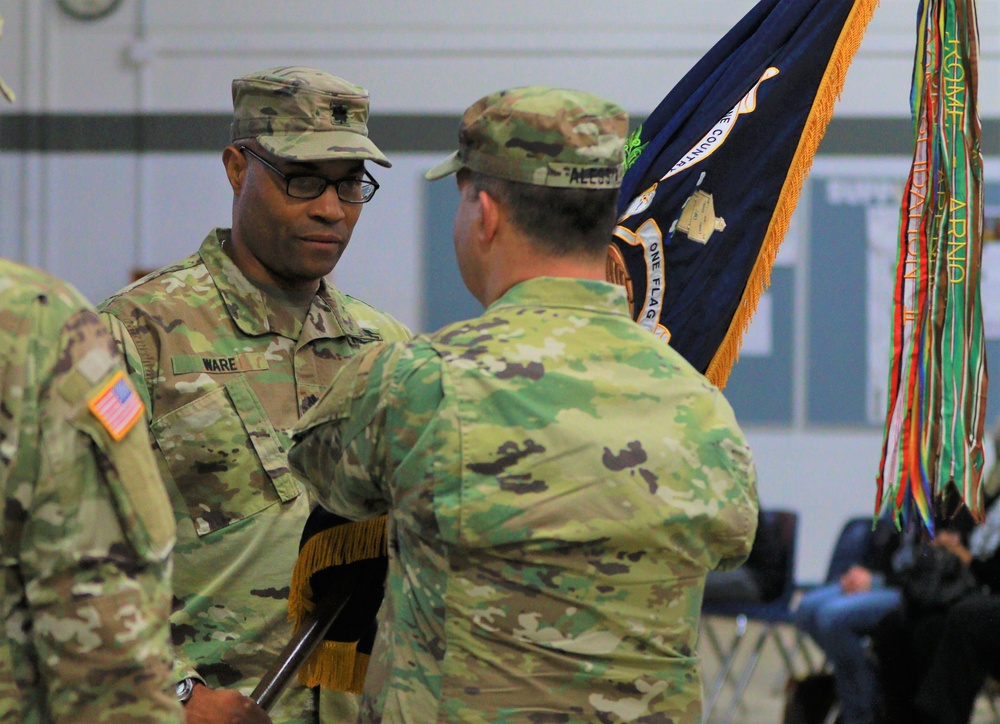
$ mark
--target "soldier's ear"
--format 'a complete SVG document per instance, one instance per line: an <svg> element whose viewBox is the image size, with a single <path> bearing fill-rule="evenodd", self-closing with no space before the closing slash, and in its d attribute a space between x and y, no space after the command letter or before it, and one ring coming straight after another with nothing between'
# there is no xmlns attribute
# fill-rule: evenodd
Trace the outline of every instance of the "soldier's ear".
<svg viewBox="0 0 1000 724"><path fill-rule="evenodd" d="M482 234L482 239L484 243L489 244L493 241L501 225L505 210L490 194L485 191L478 191L478 197L480 212L480 223Z"/></svg>
<svg viewBox="0 0 1000 724"><path fill-rule="evenodd" d="M247 165L246 157L239 149L231 145L223 149L222 158L228 178L234 193L238 195L240 192L244 183L246 173Z"/></svg>

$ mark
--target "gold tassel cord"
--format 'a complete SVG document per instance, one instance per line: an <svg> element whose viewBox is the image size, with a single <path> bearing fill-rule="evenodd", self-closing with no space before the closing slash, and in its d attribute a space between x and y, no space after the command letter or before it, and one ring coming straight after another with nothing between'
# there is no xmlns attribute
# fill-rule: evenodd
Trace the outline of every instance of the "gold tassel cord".
<svg viewBox="0 0 1000 724"><path fill-rule="evenodd" d="M356 652L356 643L323 641L298 672L298 682L307 687L320 687L327 690L339 690L357 694L362 692L370 655Z"/></svg>
<svg viewBox="0 0 1000 724"><path fill-rule="evenodd" d="M861 43L866 29L880 0L859 0L854 6L844 26L820 84L772 216L759 254L749 277L742 297L727 332L706 371L705 376L719 388L724 388L733 366L738 359L743 336L748 328L761 296L770 284L770 274L781 243L787 231L818 146L832 117L835 104L841 93L848 68Z"/></svg>

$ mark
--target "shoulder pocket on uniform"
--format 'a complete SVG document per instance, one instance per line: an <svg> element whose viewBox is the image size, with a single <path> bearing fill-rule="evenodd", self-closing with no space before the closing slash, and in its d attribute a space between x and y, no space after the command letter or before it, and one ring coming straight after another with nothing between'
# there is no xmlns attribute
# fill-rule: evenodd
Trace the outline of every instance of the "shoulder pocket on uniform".
<svg viewBox="0 0 1000 724"><path fill-rule="evenodd" d="M141 405L138 412L138 420L131 419L132 412L124 410L120 420L114 417L116 401L110 408L95 409L109 382L117 381L117 376L113 376L96 389L86 405L80 406L70 419L71 425L90 438L103 460L102 471L110 489L126 535L140 557L148 561L161 561L171 552L175 538L175 524L172 509L154 459ZM123 378L131 391L131 395L137 397L127 378Z"/></svg>

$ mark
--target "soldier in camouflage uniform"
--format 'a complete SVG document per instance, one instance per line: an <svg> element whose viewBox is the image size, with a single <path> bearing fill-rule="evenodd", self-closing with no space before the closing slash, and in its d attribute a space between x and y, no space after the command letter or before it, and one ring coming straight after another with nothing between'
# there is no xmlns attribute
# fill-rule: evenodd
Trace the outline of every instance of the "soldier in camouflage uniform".
<svg viewBox="0 0 1000 724"><path fill-rule="evenodd" d="M171 690L168 624L174 523L149 448L149 438L138 399L125 376L112 339L91 306L68 285L37 270L0 259L0 477L4 514L0 527L0 561L3 571L0 614L4 635L0 641L0 722L180 722L184 716ZM13 95L0 78L0 95L12 101Z"/></svg>
<svg viewBox="0 0 1000 724"><path fill-rule="evenodd" d="M169 633L171 551L174 541L174 522L149 447L149 438L138 397L125 376L113 341L91 306L70 286L38 271L0 259L0 393L4 414L0 416L0 475L5 509L0 535L4 581L1 599L4 632L0 655L0 722L184 721L172 691Z"/></svg>
<svg viewBox="0 0 1000 724"><path fill-rule="evenodd" d="M364 169L366 159L387 167L388 160L367 136L368 95L366 90L323 72L303 67L284 67L256 73L233 81L234 121L223 159L234 194L232 229L213 229L196 254L151 274L105 301L101 308L125 354L128 370L146 405L157 458L171 501L178 528L174 580L175 610L171 620L177 661L174 672L182 697L194 688L187 702L188 717L207 710L217 689L230 688L249 694L292 636L286 608L290 576L311 502L286 464L290 429L323 392L337 371L365 346L376 341L407 339L410 331L394 319L339 291L327 279L348 243L363 206L378 187ZM315 722L320 719L315 691L292 684L270 712L274 722ZM323 720L342 720L356 716L357 695L323 692Z"/></svg>
<svg viewBox="0 0 1000 724"><path fill-rule="evenodd" d="M461 198L453 235L464 283L487 308L482 316L403 343L380 345L353 359L298 426L289 460L331 510L354 519L389 512L390 676L378 703L363 703L364 721L559 722L700 722L701 684L696 642L704 581L708 570L738 566L749 553L757 520L756 481L749 448L724 397L673 350L631 320L624 289L604 282L604 262L613 226L627 118L622 108L586 93L530 86L489 95L465 111L457 153L427 175L431 180L456 172Z"/></svg>

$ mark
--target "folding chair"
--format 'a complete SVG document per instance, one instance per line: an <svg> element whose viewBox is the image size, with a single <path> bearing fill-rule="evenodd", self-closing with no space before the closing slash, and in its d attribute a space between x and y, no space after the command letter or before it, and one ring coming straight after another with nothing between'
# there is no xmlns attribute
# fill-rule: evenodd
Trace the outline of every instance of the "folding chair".
<svg viewBox="0 0 1000 724"><path fill-rule="evenodd" d="M774 530L780 543L785 562L785 580L781 595L767 603L752 602L742 603L705 603L702 608L702 617L721 617L735 619L736 628L729 646L724 648L710 626L702 627L710 643L721 660L721 666L703 706L703 721L707 721L718 700L735 664L751 621L761 624L761 630L739 675L724 721L731 721L755 670L763 649L768 640L773 640L790 676L795 673L793 656L776 630L779 625L792 623L791 603L797 590L794 571L798 521L798 513L786 510L763 511L761 524L768 525Z"/></svg>

